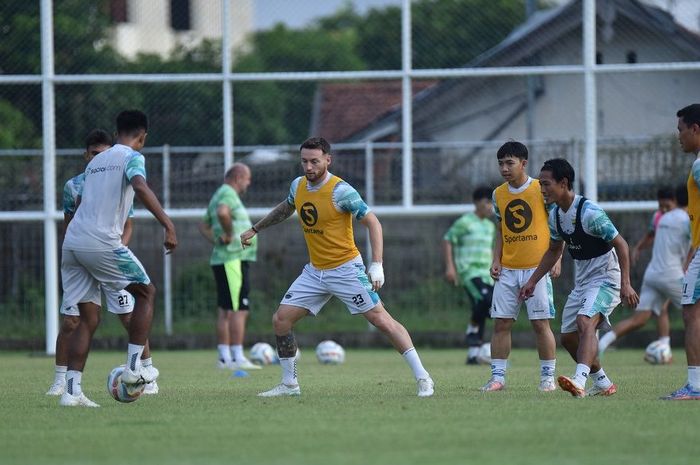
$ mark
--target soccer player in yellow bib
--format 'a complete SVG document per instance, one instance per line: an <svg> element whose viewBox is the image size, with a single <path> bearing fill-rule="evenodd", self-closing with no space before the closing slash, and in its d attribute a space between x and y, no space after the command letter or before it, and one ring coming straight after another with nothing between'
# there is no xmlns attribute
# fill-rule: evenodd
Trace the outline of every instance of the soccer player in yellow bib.
<svg viewBox="0 0 700 465"><path fill-rule="evenodd" d="M397 351L401 353L412 370L417 382L419 398L433 396L434 383L422 364L407 330L386 311L377 293L384 283L382 226L354 188L327 170L332 160L330 145L324 138L308 138L300 147L301 164L305 174L292 182L288 197L252 227L240 235L242 246L249 246L254 236L264 229L281 222L297 211L311 260L285 294L278 309L273 316L273 324L282 371L282 382L273 388L257 395L264 397L297 396L301 393L297 376L296 356L297 346L292 330L295 324L309 314L316 315L333 295L338 297L347 307L351 314L360 314L387 336ZM353 217L368 228L372 250L372 262L367 272L354 241L352 221Z"/></svg>
<svg viewBox="0 0 700 465"><path fill-rule="evenodd" d="M504 390L507 361L511 348L511 330L521 306L519 295L520 288L529 279L549 245L548 214L538 181L527 175L528 149L523 143L510 141L502 145L497 152L499 171L506 182L493 191L493 202L497 223L491 275L495 282L490 313L495 325L491 343L491 379L480 389L485 392ZM529 319L534 330L540 362L540 391L547 392L555 390L554 374L556 363L556 345L549 321L555 314L550 276L546 276L537 283L533 298L525 302ZM560 260L550 271L551 277L558 277L560 270Z"/></svg>
<svg viewBox="0 0 700 465"><path fill-rule="evenodd" d="M700 104L693 104L677 111L679 140L683 152L693 154L696 158L693 163L687 180L688 200L688 213L690 218L691 236L690 250L685 267L686 271L683 283L681 303L683 307L683 318L685 329L685 346L687 361L687 380L684 386L662 399L669 400L700 400L700 256L697 252L700 242Z"/></svg>

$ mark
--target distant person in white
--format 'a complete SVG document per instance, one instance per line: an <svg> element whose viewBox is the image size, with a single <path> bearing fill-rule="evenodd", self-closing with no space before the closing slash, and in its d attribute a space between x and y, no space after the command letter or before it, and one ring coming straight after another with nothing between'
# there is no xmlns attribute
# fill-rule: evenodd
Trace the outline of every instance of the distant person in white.
<svg viewBox="0 0 700 465"><path fill-rule="evenodd" d="M652 252L652 258L646 269L643 280L639 304L634 315L616 324L611 331L607 333L600 339L598 349L600 355L616 340L625 335L644 326L654 313L659 318L665 302L669 298L676 308L681 308L682 284L684 273L684 265L690 245L690 220L686 210L688 201L687 186L681 185L675 191L675 208L661 216L656 228ZM662 336L659 340L660 344L670 345L670 336Z"/></svg>
<svg viewBox="0 0 700 465"><path fill-rule="evenodd" d="M165 229L164 247L168 253L177 246L175 227L146 182L145 159L138 151L144 147L148 126L147 116L139 110L122 111L117 118L117 137L115 146L97 155L87 166L81 201L67 230L63 245L62 262L63 305L67 307L77 305L80 313L80 323L71 338L65 391L61 398L60 405L94 407L100 406L84 396L81 387L81 378L88 354L92 337L99 321L100 287L117 291L125 289L136 298L129 329L129 341L127 363L121 379L127 384L150 383L158 377L158 370L151 366L143 366L140 361L151 325L156 290L141 263L121 241L123 227L135 195L156 218Z"/></svg>

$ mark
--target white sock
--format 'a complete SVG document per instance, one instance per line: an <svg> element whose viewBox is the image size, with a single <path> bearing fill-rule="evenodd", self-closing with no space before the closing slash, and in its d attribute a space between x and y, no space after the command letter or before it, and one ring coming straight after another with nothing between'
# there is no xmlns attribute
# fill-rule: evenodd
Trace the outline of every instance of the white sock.
<svg viewBox="0 0 700 465"><path fill-rule="evenodd" d="M605 351L608 347L611 344L617 339L617 335L613 331L609 331L599 340L598 349L599 353L601 353Z"/></svg>
<svg viewBox="0 0 700 465"><path fill-rule="evenodd" d="M128 353L127 358L126 367L132 371L137 371L140 366L140 360L145 346L141 345L134 344L128 343Z"/></svg>
<svg viewBox="0 0 700 465"><path fill-rule="evenodd" d="M428 373L424 368L418 354L414 347L411 347L402 354L402 355L411 368L416 379L426 379L430 377Z"/></svg>
<svg viewBox="0 0 700 465"><path fill-rule="evenodd" d="M477 346L473 347L469 347L468 350L468 357L471 358L475 358L478 356L480 348Z"/></svg>
<svg viewBox="0 0 700 465"><path fill-rule="evenodd" d="M505 377L507 366L507 359L492 359L491 364L491 371L493 379L502 383L505 383Z"/></svg>
<svg viewBox="0 0 700 465"><path fill-rule="evenodd" d="M603 389L607 389L609 387L614 383L610 380L607 376L602 367L599 371L594 373L592 371L589 375L589 378L593 380L594 385L599 387Z"/></svg>
<svg viewBox="0 0 700 465"><path fill-rule="evenodd" d="M68 370L66 376L66 391L70 394L75 396L79 396L82 392L81 386L82 372L75 370Z"/></svg>
<svg viewBox="0 0 700 465"><path fill-rule="evenodd" d="M232 355L232 359L236 361L241 361L246 359L246 358L243 351L243 345L237 344L239 345L232 345L230 346L230 350Z"/></svg>
<svg viewBox="0 0 700 465"><path fill-rule="evenodd" d="M54 383L63 382L66 380L67 366L62 366L56 365L55 368L55 376Z"/></svg>
<svg viewBox="0 0 700 465"><path fill-rule="evenodd" d="M688 383L694 391L700 391L700 366L688 366Z"/></svg>
<svg viewBox="0 0 700 465"><path fill-rule="evenodd" d="M669 345L670 347L670 336L664 336L666 337L661 337L659 338L659 342L662 344Z"/></svg>
<svg viewBox="0 0 700 465"><path fill-rule="evenodd" d="M290 358L280 358L280 364L282 368L282 383L289 386L298 386L297 369L296 360L295 356Z"/></svg>
<svg viewBox="0 0 700 465"><path fill-rule="evenodd" d="M555 373L556 363L556 358L551 360L540 360L541 374L541 379L546 379L553 378Z"/></svg>
<svg viewBox="0 0 700 465"><path fill-rule="evenodd" d="M225 363L228 363L232 361L232 358L230 349L228 345L224 344L218 344L217 347L218 352L219 356L219 359Z"/></svg>
<svg viewBox="0 0 700 465"><path fill-rule="evenodd" d="M152 366L153 365L151 356L150 358L142 359L141 360L141 365L144 367Z"/></svg>
<svg viewBox="0 0 700 465"><path fill-rule="evenodd" d="M581 387L585 388L588 377L590 371L590 367L584 364L579 363L576 367L576 372L572 380Z"/></svg>

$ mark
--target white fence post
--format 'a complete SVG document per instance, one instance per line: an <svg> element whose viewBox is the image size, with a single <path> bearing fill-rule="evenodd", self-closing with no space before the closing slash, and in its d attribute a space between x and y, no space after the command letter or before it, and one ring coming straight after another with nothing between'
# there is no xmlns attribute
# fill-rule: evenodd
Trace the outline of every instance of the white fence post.
<svg viewBox="0 0 700 465"><path fill-rule="evenodd" d="M173 312L172 265L172 258L171 254L164 254L163 264L164 268L163 278L164 292L164 317L165 333L169 336L173 334ZM163 199L164 207L167 211L170 207L170 186L171 178L170 174L171 170L170 163L170 145L163 145L163 158L162 162L163 174Z"/></svg>

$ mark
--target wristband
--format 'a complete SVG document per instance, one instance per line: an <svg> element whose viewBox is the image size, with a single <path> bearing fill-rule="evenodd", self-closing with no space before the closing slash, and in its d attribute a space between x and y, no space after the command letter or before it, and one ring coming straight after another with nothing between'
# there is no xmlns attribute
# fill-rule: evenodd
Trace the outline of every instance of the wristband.
<svg viewBox="0 0 700 465"><path fill-rule="evenodd" d="M254 224L252 227L251 225L251 229L257 234L260 232L255 228Z"/></svg>

